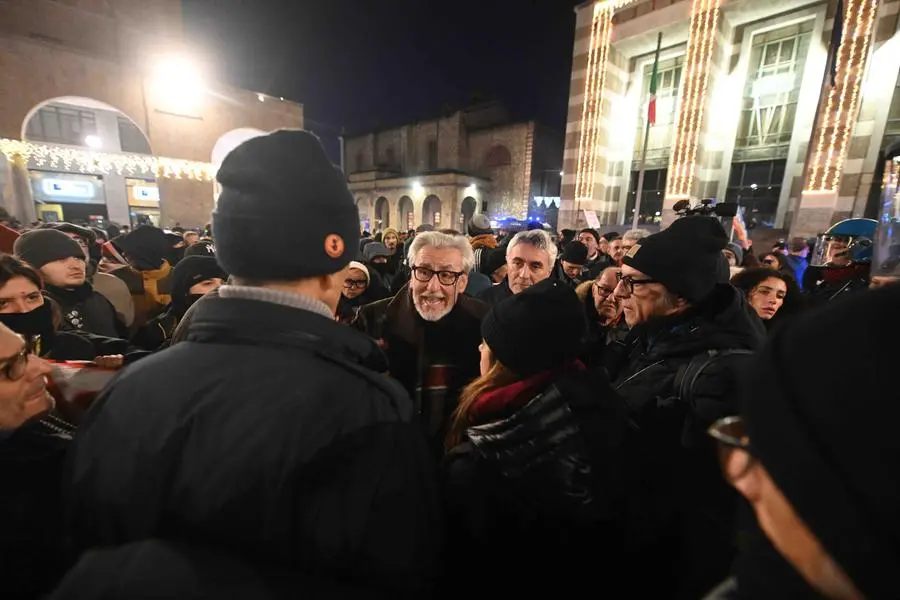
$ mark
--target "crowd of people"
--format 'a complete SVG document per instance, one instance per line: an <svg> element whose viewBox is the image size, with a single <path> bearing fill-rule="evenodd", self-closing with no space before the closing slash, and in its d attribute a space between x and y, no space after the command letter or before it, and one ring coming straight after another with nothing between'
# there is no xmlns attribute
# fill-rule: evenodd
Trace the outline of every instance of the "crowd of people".
<svg viewBox="0 0 900 600"><path fill-rule="evenodd" d="M898 445L890 428L899 409L888 397L900 286L845 286L833 294L833 268L859 270L852 239L832 245L823 264L810 265L807 240L793 239L761 255L731 240L717 217L684 216L661 231L494 230L485 215L475 215L461 232L430 227L359 233L359 213L343 176L311 133L283 130L246 141L228 155L216 176L222 188L207 232L138 227L124 234L65 223L41 225L15 235L10 253L0 255L0 476L3 480L0 585L9 598L443 598L592 593L615 598L725 599L788 598L879 599L900 597L890 566L900 560ZM72 397L58 393L60 364L116 375L97 393ZM833 370L803 363L816 348L853 347Z"/></svg>

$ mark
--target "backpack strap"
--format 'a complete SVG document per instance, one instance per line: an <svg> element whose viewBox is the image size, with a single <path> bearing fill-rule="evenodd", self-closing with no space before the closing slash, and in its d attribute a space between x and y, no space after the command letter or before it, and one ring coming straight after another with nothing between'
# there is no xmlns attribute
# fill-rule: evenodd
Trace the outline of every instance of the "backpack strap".
<svg viewBox="0 0 900 600"><path fill-rule="evenodd" d="M689 406L693 406L694 396L694 387L698 378L706 368L724 358L739 355L748 356L753 355L754 351L743 349L729 349L727 350L708 350L692 357L689 362L681 365L676 373L673 388L676 392L678 398Z"/></svg>

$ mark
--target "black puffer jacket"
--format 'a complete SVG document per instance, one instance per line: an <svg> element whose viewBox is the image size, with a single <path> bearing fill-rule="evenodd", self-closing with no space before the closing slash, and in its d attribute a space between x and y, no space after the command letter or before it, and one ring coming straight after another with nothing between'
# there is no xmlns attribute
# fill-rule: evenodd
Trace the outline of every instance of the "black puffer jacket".
<svg viewBox="0 0 900 600"><path fill-rule="evenodd" d="M553 589L561 595L578 592L592 579L596 584L596 565L603 565L605 583L611 585L616 576L615 561L622 557L620 518L622 507L622 442L626 429L625 406L612 391L603 371L583 371L572 367L547 377L537 377L491 392L492 403L467 431L467 441L450 451L445 462L444 479L451 540L450 560L460 561L447 570L455 574L477 565L488 565L479 576L479 593L485 597L494 594L511 597L537 589ZM510 576L529 565L541 565L528 573L528 577Z"/></svg>
<svg viewBox="0 0 900 600"><path fill-rule="evenodd" d="M478 299L492 306L509 297L514 295L509 286L508 278L504 278L499 284L494 285L477 296Z"/></svg>
<svg viewBox="0 0 900 600"><path fill-rule="evenodd" d="M82 423L72 451L68 506L78 550L123 544L155 537L211 545L246 559L401 595L427 589L443 537L434 475L421 434L413 422L411 401L399 385L365 367L378 353L373 341L321 314L273 302L243 298L212 297L196 303L187 341L142 360L122 373L96 401Z"/></svg>
<svg viewBox="0 0 900 600"><path fill-rule="evenodd" d="M764 328L739 291L727 284L720 284L707 299L680 315L635 326L626 341L621 363L612 367L613 386L626 401L634 435L628 438L629 455L637 461L629 483L629 552L641 565L654 564L655 578L636 580L652 587L636 591L636 596L664 593L671 598L698 598L726 578L733 555L732 530L737 498L721 477L714 447L705 430L717 419L737 413L737 374L747 355L734 355L720 359L701 372L693 388L692 403L682 402L675 388L676 376L693 358L710 350L758 350L765 336Z"/></svg>

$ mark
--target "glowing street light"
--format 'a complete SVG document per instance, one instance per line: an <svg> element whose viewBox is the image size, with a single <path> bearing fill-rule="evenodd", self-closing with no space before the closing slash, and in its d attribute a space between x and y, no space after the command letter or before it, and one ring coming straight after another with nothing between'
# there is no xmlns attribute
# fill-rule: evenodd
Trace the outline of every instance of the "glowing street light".
<svg viewBox="0 0 900 600"><path fill-rule="evenodd" d="M172 103L172 108L179 110L196 108L206 88L206 79L203 70L198 63L187 56L182 54L166 54L157 58L152 68L152 87L166 105Z"/></svg>
<svg viewBox="0 0 900 600"><path fill-rule="evenodd" d="M98 135L87 135L84 140L86 146L92 149L100 149L102 146L102 142Z"/></svg>

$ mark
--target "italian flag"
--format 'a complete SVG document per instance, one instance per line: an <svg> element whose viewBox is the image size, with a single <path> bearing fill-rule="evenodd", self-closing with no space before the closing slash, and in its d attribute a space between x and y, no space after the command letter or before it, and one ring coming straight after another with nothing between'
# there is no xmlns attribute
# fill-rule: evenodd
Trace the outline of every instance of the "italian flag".
<svg viewBox="0 0 900 600"><path fill-rule="evenodd" d="M658 84L659 48L658 46L655 58L650 82L648 111L648 124L651 126L655 125L656 119L656 100Z"/></svg>

